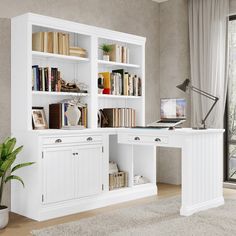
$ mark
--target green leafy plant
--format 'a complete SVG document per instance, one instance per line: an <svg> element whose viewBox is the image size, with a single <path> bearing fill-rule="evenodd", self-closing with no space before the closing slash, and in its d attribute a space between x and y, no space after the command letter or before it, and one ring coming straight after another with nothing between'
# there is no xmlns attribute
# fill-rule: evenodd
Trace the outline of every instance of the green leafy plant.
<svg viewBox="0 0 236 236"><path fill-rule="evenodd" d="M11 170L12 165L16 159L17 154L22 150L23 146L22 146L15 148L16 142L16 138L8 138L1 144L0 145L0 207L2 204L2 198L4 186L8 181L13 180L18 180L23 186L24 188L24 183L22 179L18 176L14 175L14 172L18 169L34 164L34 162L29 162L15 165Z"/></svg>
<svg viewBox="0 0 236 236"><path fill-rule="evenodd" d="M99 48L102 50L105 55L106 55L110 52L112 51L112 45L104 44L102 44L102 46L101 44Z"/></svg>

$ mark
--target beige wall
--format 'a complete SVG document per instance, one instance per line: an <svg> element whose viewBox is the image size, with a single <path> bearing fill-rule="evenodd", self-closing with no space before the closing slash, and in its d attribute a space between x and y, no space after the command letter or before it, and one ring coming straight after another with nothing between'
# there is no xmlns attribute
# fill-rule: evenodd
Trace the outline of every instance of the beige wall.
<svg viewBox="0 0 236 236"><path fill-rule="evenodd" d="M190 77L189 50L188 27L188 15L187 0L170 0L160 4L160 98L186 98L188 103L187 112L187 121L184 126L190 126L190 103L189 96L176 88L176 85L182 83L185 79ZM158 166L158 181L168 183L177 184L181 184L181 153L180 149L168 148L160 148L157 166Z"/></svg>
<svg viewBox="0 0 236 236"><path fill-rule="evenodd" d="M146 119L147 123L159 118L159 107L156 105L159 100L159 4L155 3L150 0L42 0L38 1L34 0L0 0L0 18L10 18L27 12L31 12L60 18L110 29L134 34L147 37L146 48ZM0 139L10 134L10 28L9 21L5 20L1 20L0 27L0 115ZM9 200L9 190L5 196Z"/></svg>
<svg viewBox="0 0 236 236"><path fill-rule="evenodd" d="M0 19L0 143L5 137L10 135L10 103L11 105L10 96L10 84L11 86L10 79L10 45L10 20L8 19ZM11 185L7 184L5 193L8 193L3 196L3 200L8 206L10 203L9 193L10 191L10 186Z"/></svg>
<svg viewBox="0 0 236 236"><path fill-rule="evenodd" d="M236 0L229 0L230 4L229 3L230 13L235 14L236 14Z"/></svg>

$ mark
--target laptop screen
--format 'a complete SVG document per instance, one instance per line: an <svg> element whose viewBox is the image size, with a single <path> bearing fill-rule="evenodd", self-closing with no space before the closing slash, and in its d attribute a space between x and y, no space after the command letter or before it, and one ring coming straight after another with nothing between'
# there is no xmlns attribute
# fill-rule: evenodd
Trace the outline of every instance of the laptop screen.
<svg viewBox="0 0 236 236"><path fill-rule="evenodd" d="M184 99L161 99L161 119L185 119L186 117L186 100Z"/></svg>

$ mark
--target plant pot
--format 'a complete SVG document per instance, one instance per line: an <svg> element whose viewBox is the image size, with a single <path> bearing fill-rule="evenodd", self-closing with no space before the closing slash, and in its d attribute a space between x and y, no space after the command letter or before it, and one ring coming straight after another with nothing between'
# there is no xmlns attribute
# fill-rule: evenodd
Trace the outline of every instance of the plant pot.
<svg viewBox="0 0 236 236"><path fill-rule="evenodd" d="M103 55L103 60L105 61L109 61L109 55Z"/></svg>
<svg viewBox="0 0 236 236"><path fill-rule="evenodd" d="M0 206L0 229L2 229L6 227L8 223L9 219L9 210L7 206Z"/></svg>

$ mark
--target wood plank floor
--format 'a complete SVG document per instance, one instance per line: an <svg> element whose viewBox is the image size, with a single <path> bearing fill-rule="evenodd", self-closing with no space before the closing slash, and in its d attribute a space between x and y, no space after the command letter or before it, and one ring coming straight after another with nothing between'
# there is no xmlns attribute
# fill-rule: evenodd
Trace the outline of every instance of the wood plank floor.
<svg viewBox="0 0 236 236"><path fill-rule="evenodd" d="M181 190L180 186L171 185L165 184L158 184L159 194L156 196L145 198L138 200L131 201L124 203L98 209L85 212L67 216L55 219L42 222L38 222L21 216L13 213L10 214L10 220L9 224L6 229L0 230L0 235L7 236L26 236L31 235L30 232L34 229L38 229L58 224L67 223L65 222L75 221L80 219L98 215L107 212L122 208L133 206L140 204L147 203L152 201L170 197L173 196L179 195ZM224 189L224 197L236 199L236 190Z"/></svg>

